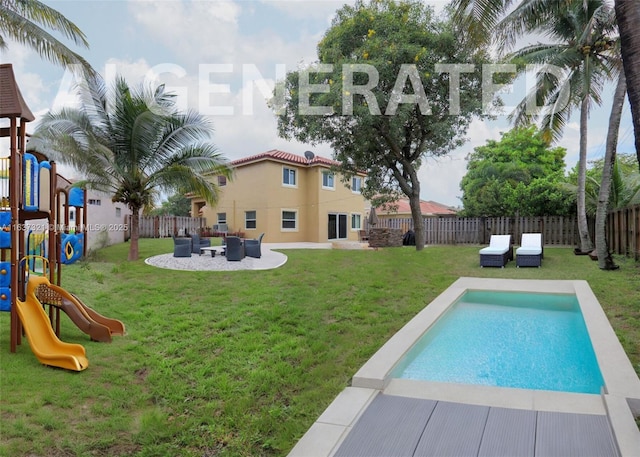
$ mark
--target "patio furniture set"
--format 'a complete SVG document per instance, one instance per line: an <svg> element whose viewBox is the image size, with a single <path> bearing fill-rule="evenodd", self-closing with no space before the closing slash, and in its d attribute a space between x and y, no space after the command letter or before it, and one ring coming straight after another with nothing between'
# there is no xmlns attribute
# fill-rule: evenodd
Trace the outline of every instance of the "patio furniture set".
<svg viewBox="0 0 640 457"><path fill-rule="evenodd" d="M514 253L512 239L512 235L492 235L488 247L483 248L479 251L481 267L499 267L504 268L510 260L514 260ZM543 251L542 234L538 233L523 233L520 246L515 250L516 267L523 267L530 266L540 268L543 257Z"/></svg>
<svg viewBox="0 0 640 457"><path fill-rule="evenodd" d="M222 246L211 246L211 239L202 238L198 235L191 235L188 237L179 237L173 236L174 246L173 257L191 257L192 253L202 255L203 253L210 252L211 256L215 257L216 253L225 256L228 261L240 261L246 257L261 258L261 243L264 233L263 233L256 239L245 239L235 236L226 236Z"/></svg>

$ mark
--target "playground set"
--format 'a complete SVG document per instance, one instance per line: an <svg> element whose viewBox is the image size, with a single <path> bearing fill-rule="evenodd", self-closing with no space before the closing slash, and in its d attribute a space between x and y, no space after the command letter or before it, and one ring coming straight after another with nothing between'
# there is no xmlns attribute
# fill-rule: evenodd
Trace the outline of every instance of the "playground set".
<svg viewBox="0 0 640 457"><path fill-rule="evenodd" d="M25 102L17 85L11 64L1 64L0 69L0 118L8 119L9 127L0 128L0 137L9 137L10 157L0 159L0 311L10 311L10 351L15 352L25 334L34 355L43 364L76 371L85 370L89 364L83 345L66 343L60 340L60 310L68 315L72 322L95 341L110 342L112 335L123 335L125 330L123 322L105 317L83 304L79 298L61 287L61 265L73 263L86 254L86 199L84 189L73 187L70 181L57 174L55 162L49 160L41 153L28 151L26 123L35 119ZM70 208L75 208L75 227L70 226Z"/></svg>

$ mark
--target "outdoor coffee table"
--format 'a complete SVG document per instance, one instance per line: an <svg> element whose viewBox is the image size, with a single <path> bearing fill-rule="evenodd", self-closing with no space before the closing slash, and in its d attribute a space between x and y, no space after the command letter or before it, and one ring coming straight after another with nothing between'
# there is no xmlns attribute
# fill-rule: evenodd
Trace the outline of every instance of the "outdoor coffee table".
<svg viewBox="0 0 640 457"><path fill-rule="evenodd" d="M211 257L215 257L216 253L218 253L221 255L225 255L225 251L226 247L224 246L212 246L208 247L204 247L200 248L200 255L202 255L202 253L207 252L207 251L211 253Z"/></svg>

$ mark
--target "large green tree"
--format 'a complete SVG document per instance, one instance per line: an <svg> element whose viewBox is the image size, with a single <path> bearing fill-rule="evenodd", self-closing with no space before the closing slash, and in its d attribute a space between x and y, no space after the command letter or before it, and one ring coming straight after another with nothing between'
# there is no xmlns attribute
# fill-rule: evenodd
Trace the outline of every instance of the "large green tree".
<svg viewBox="0 0 640 457"><path fill-rule="evenodd" d="M88 47L88 43L84 34L75 24L67 19L56 10L37 0L2 0L0 4L0 49L7 49L9 39L27 46L35 51L43 58L59 65L79 64L85 69L92 73L91 67L85 59L70 49L48 31L60 34L64 37L70 39L77 45Z"/></svg>
<svg viewBox="0 0 640 457"><path fill-rule="evenodd" d="M49 113L42 117L28 146L44 153L53 159L74 166L86 179L79 184L111 194L113 201L125 203L131 211L131 241L128 260L138 260L139 214L144 207L152 206L160 191L168 192L177 190L191 192L202 197L213 206L218 198L218 187L206 177L207 172L231 177L231 170L226 159L219 153L211 140L213 131L212 126L203 115L189 111L185 113L177 111L175 95L166 92L163 85L156 88L143 87L131 89L123 78L118 77L108 97L104 83L98 79L92 79L80 90L84 101L82 109L63 108L59 113Z"/></svg>
<svg viewBox="0 0 640 457"><path fill-rule="evenodd" d="M179 192L170 196L166 200L162 202L160 208L154 208L150 213L155 216L158 215L189 216L191 211L191 198L186 197L184 193Z"/></svg>
<svg viewBox="0 0 640 457"><path fill-rule="evenodd" d="M417 250L424 248L424 230L420 206L419 168L428 157L443 156L463 143L465 134L473 116L483 116L481 64L489 61L486 50L472 46L448 21L437 18L432 10L419 1L374 0L369 3L360 2L338 10L332 24L318 45L319 62L304 69L289 73L282 86L277 88L273 106L278 115L278 129L281 136L311 143L326 142L334 148L334 158L341 163L340 170L346 179L358 171L367 170L368 177L362 190L364 196L378 203L391 200L402 194L407 196L411 206ZM485 109L489 111L495 100L485 92Z"/></svg>
<svg viewBox="0 0 640 457"><path fill-rule="evenodd" d="M563 186L566 149L559 147L550 147L549 143L535 127L513 129L503 134L500 141L489 140L486 145L478 147L468 157L467 172L461 183L464 216L493 216L516 215L525 216L566 215L571 213L574 206L572 194Z"/></svg>

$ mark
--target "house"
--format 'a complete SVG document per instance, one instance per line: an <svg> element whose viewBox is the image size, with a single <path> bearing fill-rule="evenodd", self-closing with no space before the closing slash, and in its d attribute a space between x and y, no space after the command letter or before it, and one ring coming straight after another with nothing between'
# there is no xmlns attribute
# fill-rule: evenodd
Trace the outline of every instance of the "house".
<svg viewBox="0 0 640 457"><path fill-rule="evenodd" d="M403 218L412 218L411 210L408 198L403 198L392 203L376 208L376 214L379 220L383 221L383 220ZM432 201L427 201L421 200L420 202L421 212L423 217L429 217L456 216L457 214L456 210L445 205Z"/></svg>
<svg viewBox="0 0 640 457"><path fill-rule="evenodd" d="M341 180L340 176L332 171L332 167L339 164L335 161L315 155L309 151L302 156L278 150L270 151L236 160L231 163L234 173L233 180L227 180L222 176L214 176L221 190L221 196L215 208L209 208L201 198L192 198L192 215L205 217L209 226L221 225L231 232L243 232L247 238L254 238L265 232L265 242L326 242L342 240L357 241L359 232L363 227L367 201L360 193L366 174L352 177L349 189Z"/></svg>
<svg viewBox="0 0 640 457"><path fill-rule="evenodd" d="M95 250L106 246L124 242L128 233L128 218L131 213L125 204L121 203L113 203L111 195L88 189L86 191L87 226L85 226L87 245L88 250ZM81 217L78 212L78 208L69 207L69 223L70 227L74 228L83 222L77 218Z"/></svg>

